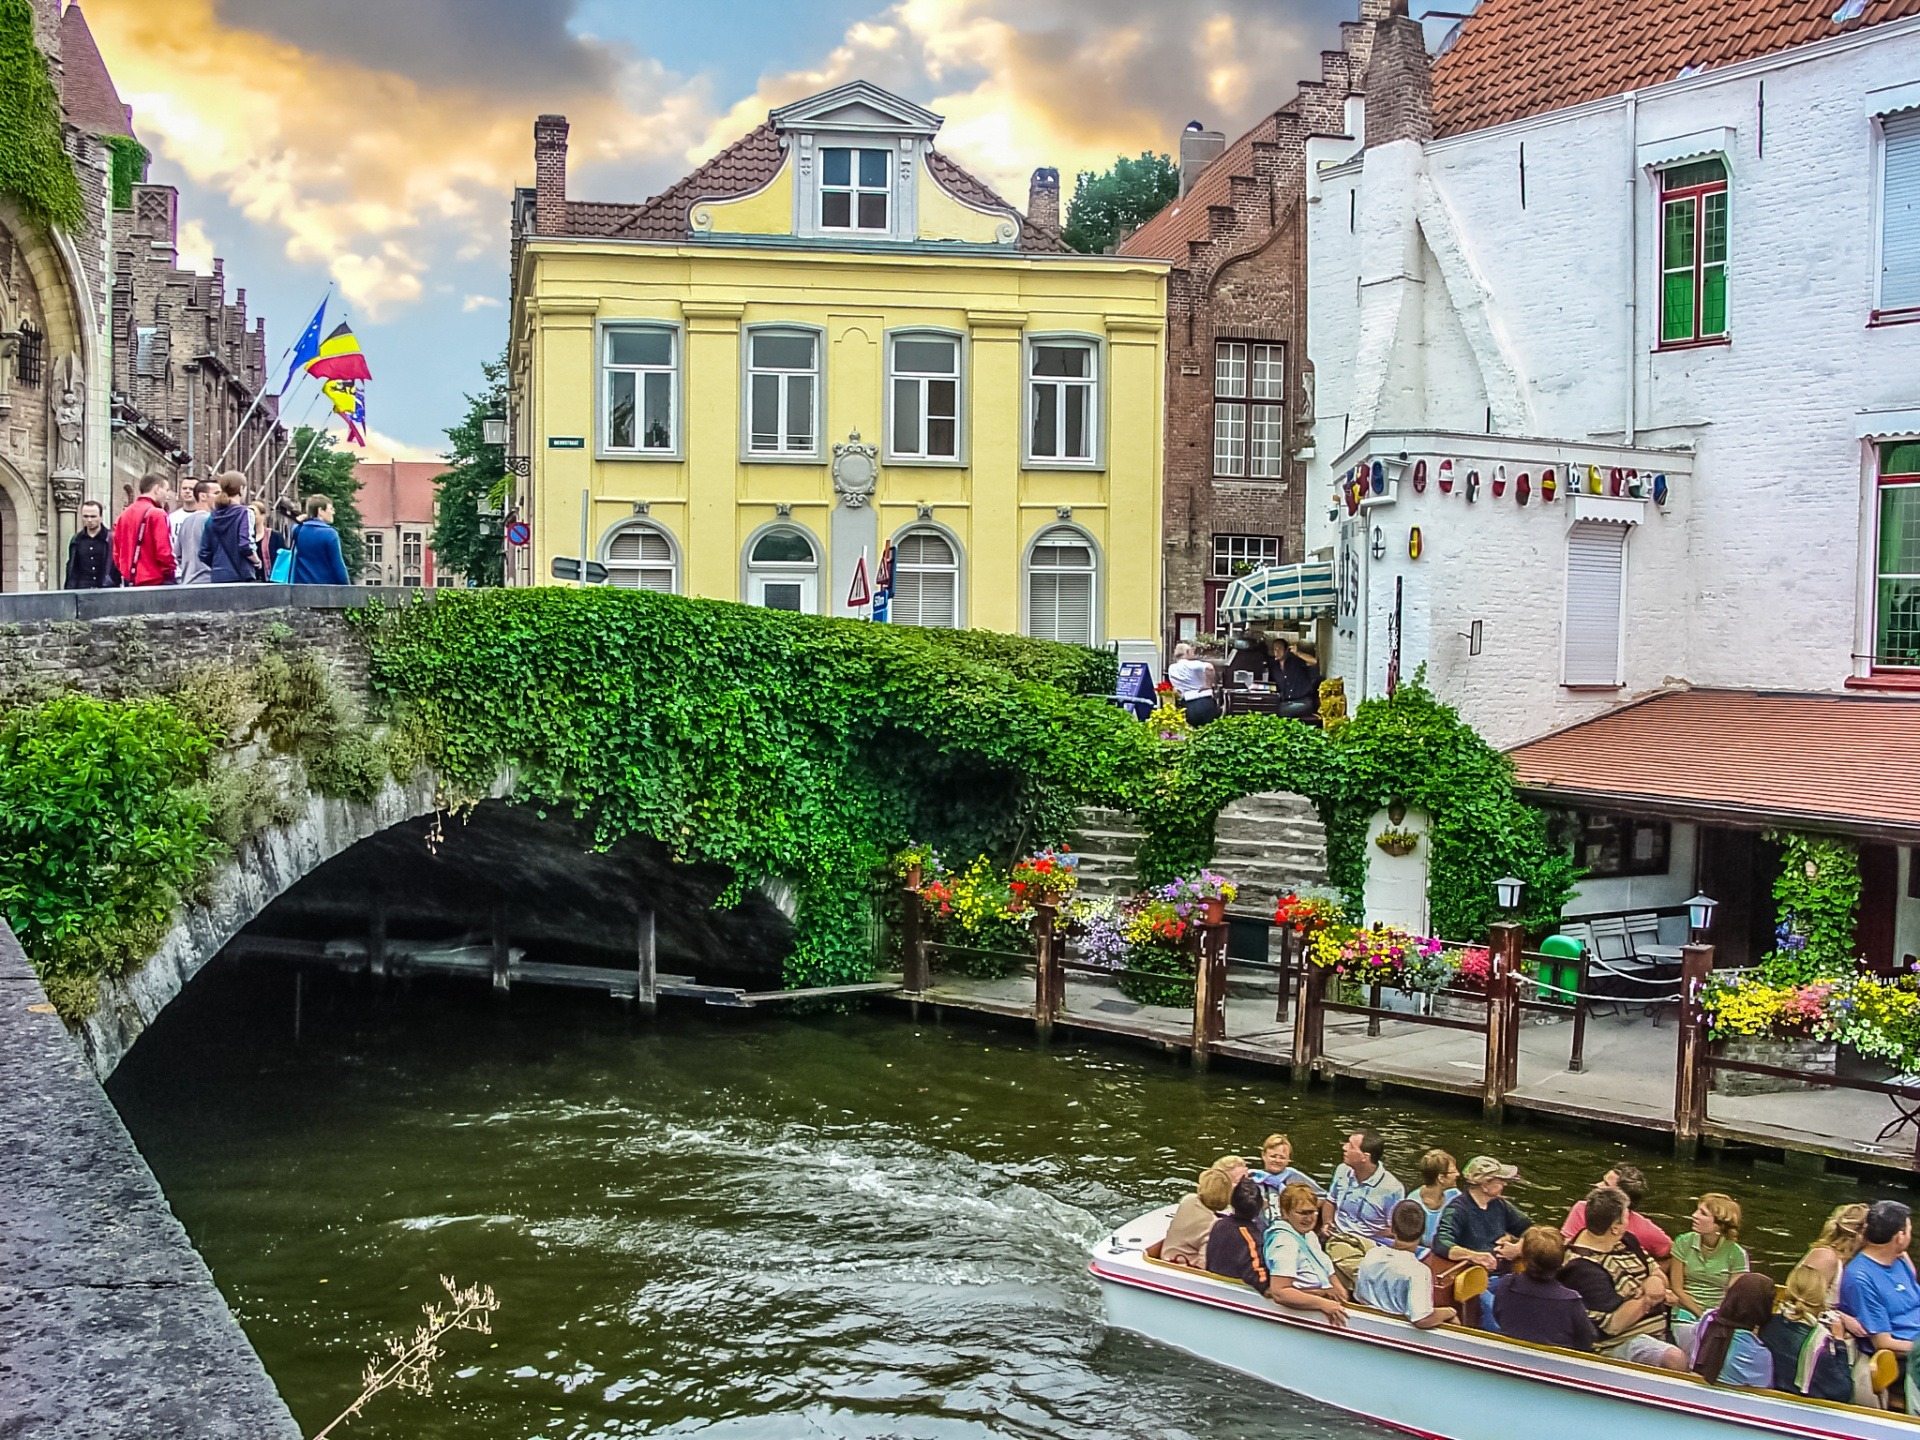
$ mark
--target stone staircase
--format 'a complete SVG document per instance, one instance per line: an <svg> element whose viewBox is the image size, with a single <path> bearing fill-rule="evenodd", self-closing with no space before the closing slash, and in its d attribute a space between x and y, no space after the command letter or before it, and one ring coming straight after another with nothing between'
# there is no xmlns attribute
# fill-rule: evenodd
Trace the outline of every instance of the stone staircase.
<svg viewBox="0 0 1920 1440"><path fill-rule="evenodd" d="M1237 884L1241 892L1235 908L1268 909L1278 896L1300 886L1326 882L1326 841L1319 815L1311 803L1298 795L1275 793L1246 797L1224 808L1218 820L1212 868ZM1080 857L1080 891L1091 896L1125 895L1138 888L1134 858L1144 836L1131 815L1120 811L1090 807L1079 810L1069 844Z"/></svg>

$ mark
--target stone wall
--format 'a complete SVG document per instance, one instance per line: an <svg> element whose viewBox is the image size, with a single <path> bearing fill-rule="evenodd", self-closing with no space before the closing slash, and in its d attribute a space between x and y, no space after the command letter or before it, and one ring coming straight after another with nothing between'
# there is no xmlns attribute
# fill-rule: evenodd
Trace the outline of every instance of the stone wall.
<svg viewBox="0 0 1920 1440"><path fill-rule="evenodd" d="M216 1440L299 1440L300 1430L103 1091L52 1008L10 929L0 921L0 1216L0 1424L0 1435L70 1440L196 1436Z"/></svg>

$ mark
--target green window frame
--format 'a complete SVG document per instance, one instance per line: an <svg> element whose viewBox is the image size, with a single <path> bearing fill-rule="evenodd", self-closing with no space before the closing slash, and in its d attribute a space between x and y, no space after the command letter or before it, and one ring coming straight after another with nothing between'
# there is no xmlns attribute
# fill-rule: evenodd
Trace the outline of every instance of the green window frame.
<svg viewBox="0 0 1920 1440"><path fill-rule="evenodd" d="M1876 670L1920 670L1920 442L1904 441L1881 445L1879 454L1873 664Z"/></svg>
<svg viewBox="0 0 1920 1440"><path fill-rule="evenodd" d="M1729 222L1727 169L1723 160L1714 158L1671 167L1661 172L1661 273L1660 344L1679 345L1724 339L1728 334L1727 274Z"/></svg>

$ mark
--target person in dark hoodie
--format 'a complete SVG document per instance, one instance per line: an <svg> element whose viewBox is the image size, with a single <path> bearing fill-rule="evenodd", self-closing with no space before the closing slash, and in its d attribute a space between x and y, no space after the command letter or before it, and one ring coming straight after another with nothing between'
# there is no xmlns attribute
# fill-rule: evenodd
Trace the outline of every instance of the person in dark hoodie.
<svg viewBox="0 0 1920 1440"><path fill-rule="evenodd" d="M250 533L251 514L243 501L246 477L237 472L227 472L219 476L211 513L205 520L198 557L210 570L212 583L250 582L259 578Z"/></svg>
<svg viewBox="0 0 1920 1440"><path fill-rule="evenodd" d="M100 501L88 500L81 505L81 527L71 539L64 588L68 590L92 589L116 587L121 583L112 560L110 533L102 523L102 507Z"/></svg>
<svg viewBox="0 0 1920 1440"><path fill-rule="evenodd" d="M342 557L339 538L331 522L334 512L332 501L326 495L316 494L306 499L306 518L292 529L291 539L294 555L291 583L343 585L351 583Z"/></svg>

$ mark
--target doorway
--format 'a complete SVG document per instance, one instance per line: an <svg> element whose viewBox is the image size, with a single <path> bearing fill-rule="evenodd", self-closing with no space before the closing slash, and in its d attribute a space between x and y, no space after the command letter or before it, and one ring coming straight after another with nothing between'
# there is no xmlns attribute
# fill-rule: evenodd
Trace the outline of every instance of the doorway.
<svg viewBox="0 0 1920 1440"><path fill-rule="evenodd" d="M1772 891L1781 863L1781 848L1756 831L1720 829L1702 826L1699 831L1696 888L1719 902L1710 936L1719 966L1748 966L1757 964L1773 946L1778 911Z"/></svg>

